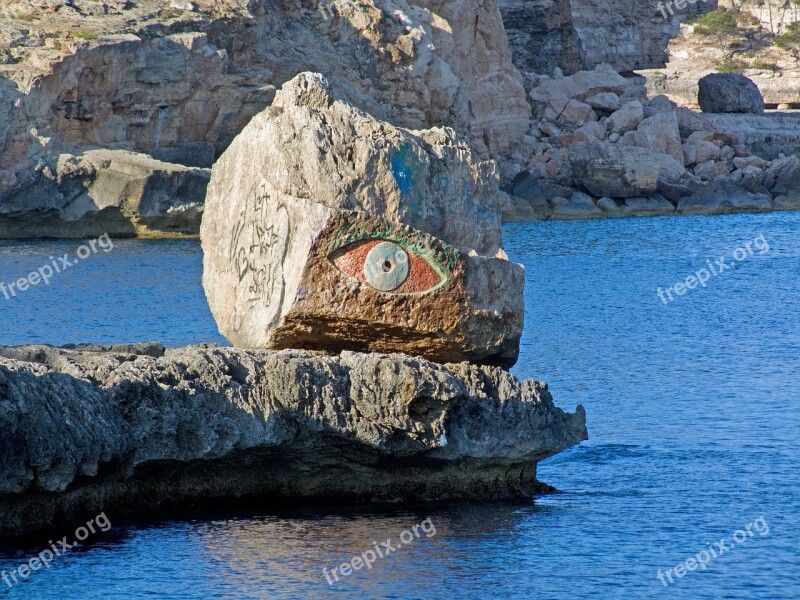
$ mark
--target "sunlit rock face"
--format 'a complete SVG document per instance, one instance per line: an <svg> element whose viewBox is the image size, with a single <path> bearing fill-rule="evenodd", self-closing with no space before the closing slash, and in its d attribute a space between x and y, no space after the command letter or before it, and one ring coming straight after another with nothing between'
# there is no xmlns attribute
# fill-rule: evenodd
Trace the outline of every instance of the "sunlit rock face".
<svg viewBox="0 0 800 600"><path fill-rule="evenodd" d="M520 75L513 65L501 17L495 2L480 0L338 0L334 3L313 0L201 0L167 3L157 0L100 3L93 0L18 0L0 3L0 228L16 228L18 237L97 235L116 225L118 233L136 233L135 218L96 221L101 207L91 205L85 215L64 214L59 203L68 204L73 199L64 192L58 166L61 155L77 156L95 149L123 149L177 165L208 169L252 117L271 104L278 88L301 72L319 71L358 90L362 109L400 126L415 129L445 125L463 134L482 157L508 157L523 141L532 117ZM29 198L46 196L54 215L43 218L38 209L11 212L9 205L27 206ZM173 231L175 224L166 219L161 233Z"/></svg>
<svg viewBox="0 0 800 600"><path fill-rule="evenodd" d="M502 249L497 178L494 163L478 161L466 142L447 129L410 131L387 124L354 107L353 90L333 85L320 75L304 73L287 83L277 96L273 106L254 118L213 168L201 234L205 256L203 284L220 331L234 344L242 347L405 352L440 362L469 361L510 366L517 360L523 317L524 267L509 262Z"/></svg>

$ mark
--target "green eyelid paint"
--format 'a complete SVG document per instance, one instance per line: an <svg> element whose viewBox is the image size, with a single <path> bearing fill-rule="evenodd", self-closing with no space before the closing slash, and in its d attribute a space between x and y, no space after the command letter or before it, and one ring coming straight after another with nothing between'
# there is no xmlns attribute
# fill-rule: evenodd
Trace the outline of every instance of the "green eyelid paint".
<svg viewBox="0 0 800 600"><path fill-rule="evenodd" d="M426 260L443 279L443 285L451 280L459 262L460 254L457 249L429 235L415 230L405 225L394 225L382 219L371 217L365 217L361 214L346 218L345 227L337 231L329 245L329 251L334 252L344 247L358 242L372 240L384 240L391 241L400 245L407 251L415 254Z"/></svg>

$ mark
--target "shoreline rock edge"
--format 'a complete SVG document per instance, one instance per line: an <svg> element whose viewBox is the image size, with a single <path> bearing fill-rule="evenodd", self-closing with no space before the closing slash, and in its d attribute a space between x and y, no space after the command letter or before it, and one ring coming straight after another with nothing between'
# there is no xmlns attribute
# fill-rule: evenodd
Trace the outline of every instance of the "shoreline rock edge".
<svg viewBox="0 0 800 600"><path fill-rule="evenodd" d="M536 463L588 438L583 406L570 415L555 406L546 384L533 380L522 381L500 368L459 363L443 365L404 355L342 352L338 357L294 350L248 350L204 345L166 350L157 343L110 347L90 346L56 348L49 346L0 347L0 475L0 537L22 536L107 511L109 517L240 504L470 500L526 499L553 489L536 479Z"/></svg>

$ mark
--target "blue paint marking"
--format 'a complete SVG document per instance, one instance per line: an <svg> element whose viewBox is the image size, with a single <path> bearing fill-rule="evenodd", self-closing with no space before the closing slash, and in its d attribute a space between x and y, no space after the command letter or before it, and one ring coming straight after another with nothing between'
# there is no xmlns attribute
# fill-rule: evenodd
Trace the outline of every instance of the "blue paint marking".
<svg viewBox="0 0 800 600"><path fill-rule="evenodd" d="M412 192L414 173L411 152L411 146L403 145L390 156L390 165L393 176L402 194L407 196ZM460 200L482 218L492 221L500 221L499 213L476 201L469 190L469 183L464 181L459 192ZM432 186L436 193L444 194L449 193L453 183L444 175L439 175ZM420 198L414 198L410 207L412 214L418 214Z"/></svg>
<svg viewBox="0 0 800 600"><path fill-rule="evenodd" d="M409 194L411 190L412 184L413 171L407 162L409 151L408 146L404 146L390 158L391 170L394 178L401 192L405 195Z"/></svg>

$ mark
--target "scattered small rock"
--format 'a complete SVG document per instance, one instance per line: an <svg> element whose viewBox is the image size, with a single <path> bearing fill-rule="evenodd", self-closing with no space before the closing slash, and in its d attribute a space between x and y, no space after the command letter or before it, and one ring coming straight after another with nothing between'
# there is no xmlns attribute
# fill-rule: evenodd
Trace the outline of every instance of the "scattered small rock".
<svg viewBox="0 0 800 600"><path fill-rule="evenodd" d="M641 102L637 100L633 100L624 104L619 110L614 112L609 118L608 124L609 130L613 133L622 133L636 129L643 120L644 116L643 106Z"/></svg>

